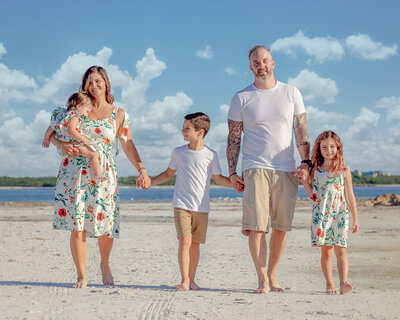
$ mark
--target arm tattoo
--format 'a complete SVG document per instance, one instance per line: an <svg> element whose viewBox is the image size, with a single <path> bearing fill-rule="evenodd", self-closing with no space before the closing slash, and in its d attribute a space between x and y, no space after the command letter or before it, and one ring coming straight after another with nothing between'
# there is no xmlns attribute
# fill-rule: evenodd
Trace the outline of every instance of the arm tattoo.
<svg viewBox="0 0 400 320"><path fill-rule="evenodd" d="M228 120L229 133L228 137L227 146L227 151L226 151L229 170L229 175L236 171L237 164L240 152L241 139L241 135L243 127L243 122L234 121L232 120Z"/></svg>
<svg viewBox="0 0 400 320"><path fill-rule="evenodd" d="M310 144L308 126L307 128L306 119L306 113L301 113L303 114L296 115L294 116L293 121L293 125L296 143L296 145L298 149L302 147L305 151L306 159L308 159L309 155Z"/></svg>

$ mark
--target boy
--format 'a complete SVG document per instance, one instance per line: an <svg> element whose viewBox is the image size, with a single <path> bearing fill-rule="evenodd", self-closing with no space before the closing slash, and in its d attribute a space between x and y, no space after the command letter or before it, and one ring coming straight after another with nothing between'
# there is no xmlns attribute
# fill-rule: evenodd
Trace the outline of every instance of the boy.
<svg viewBox="0 0 400 320"><path fill-rule="evenodd" d="M174 190L173 202L175 223L177 234L179 240L178 259L182 280L176 289L180 291L197 290L201 289L195 282L195 275L200 255L199 244L205 242L208 222L209 202L209 187L211 175L217 184L227 187L232 187L230 180L226 177L221 175L221 171L216 152L204 145L203 140L210 127L210 119L206 114L199 112L185 115L182 133L185 141L190 143L174 149L169 166L166 170L152 179L152 185L160 184L170 180L177 171L177 175Z"/></svg>

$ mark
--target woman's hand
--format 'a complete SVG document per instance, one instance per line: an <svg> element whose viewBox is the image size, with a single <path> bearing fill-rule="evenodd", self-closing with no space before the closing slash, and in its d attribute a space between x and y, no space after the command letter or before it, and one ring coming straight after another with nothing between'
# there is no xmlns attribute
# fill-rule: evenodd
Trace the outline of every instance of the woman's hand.
<svg viewBox="0 0 400 320"><path fill-rule="evenodd" d="M139 168L139 176L137 180L136 181L136 186L145 190L149 189L151 186L151 180L148 176L145 168L141 168L140 170Z"/></svg>

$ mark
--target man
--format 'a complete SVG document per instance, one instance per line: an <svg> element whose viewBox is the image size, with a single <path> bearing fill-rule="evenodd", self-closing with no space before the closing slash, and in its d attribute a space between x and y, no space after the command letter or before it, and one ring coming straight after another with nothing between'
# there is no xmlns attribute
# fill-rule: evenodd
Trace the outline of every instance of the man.
<svg viewBox="0 0 400 320"><path fill-rule="evenodd" d="M254 73L254 83L234 95L228 115L229 132L227 150L227 157L231 184L236 188L238 184L244 184L242 230L243 234L249 236L249 248L258 276L258 288L253 291L257 293L266 293L270 291L284 291L276 279L277 268L286 244L287 232L291 230L295 204L297 196L297 180L296 175L303 175L309 168L309 161L310 146L305 109L299 89L276 80L273 72L275 63L269 50L263 46L254 46L249 53L250 70ZM266 262L267 247L265 235L268 231L268 219L270 215L272 231L270 239L270 251L267 269ZM242 166L243 178L238 177L236 169L240 151L242 130L243 134ZM296 172L296 165L294 157L293 130L295 134L296 145L302 160Z"/></svg>

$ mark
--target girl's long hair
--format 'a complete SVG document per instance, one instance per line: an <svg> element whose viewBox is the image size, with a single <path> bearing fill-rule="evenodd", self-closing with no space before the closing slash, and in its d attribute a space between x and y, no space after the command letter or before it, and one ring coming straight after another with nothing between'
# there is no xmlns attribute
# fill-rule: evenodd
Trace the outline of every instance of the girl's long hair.
<svg viewBox="0 0 400 320"><path fill-rule="evenodd" d="M103 67L99 66L93 66L89 68L88 68L84 74L82 78L81 91L87 91L88 85L88 78L91 74L96 72L100 74L102 77L105 83L106 87L105 98L107 102L111 104L114 102L114 98L111 93L111 85L106 71Z"/></svg>
<svg viewBox="0 0 400 320"><path fill-rule="evenodd" d="M343 146L341 141L339 137L335 132L329 130L321 133L317 138L314 145L312 152L311 160L314 166L311 172L311 181L312 183L315 171L324 163L324 159L321 152L320 146L322 141L326 139L331 138L335 141L337 147L337 151L336 155L332 160L332 166L330 172L334 173L341 172L345 171L346 167L345 162L343 156Z"/></svg>

